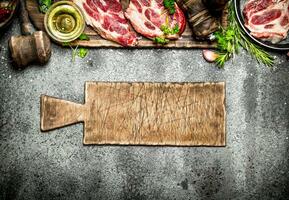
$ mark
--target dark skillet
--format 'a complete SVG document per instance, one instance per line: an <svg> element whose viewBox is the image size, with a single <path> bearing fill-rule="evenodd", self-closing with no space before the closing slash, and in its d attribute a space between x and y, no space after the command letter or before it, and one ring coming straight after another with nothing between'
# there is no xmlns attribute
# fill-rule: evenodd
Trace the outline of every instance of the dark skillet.
<svg viewBox="0 0 289 200"><path fill-rule="evenodd" d="M234 6L238 21L240 25L247 35L249 37L255 42L260 45L267 48L275 50L288 51L289 51L289 36L286 37L288 38L284 40L277 44L272 44L271 42L263 41L260 40L254 37L250 34L250 31L243 25L245 24L243 14L242 12L244 5L248 0L234 0Z"/></svg>

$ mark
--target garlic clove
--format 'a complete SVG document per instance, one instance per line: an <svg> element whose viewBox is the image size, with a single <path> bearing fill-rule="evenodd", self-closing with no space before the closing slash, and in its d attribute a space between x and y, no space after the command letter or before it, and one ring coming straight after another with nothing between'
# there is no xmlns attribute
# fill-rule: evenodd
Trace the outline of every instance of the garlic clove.
<svg viewBox="0 0 289 200"><path fill-rule="evenodd" d="M209 50L203 50L203 55L204 59L208 62L214 62L217 58L219 55L219 54L213 51Z"/></svg>

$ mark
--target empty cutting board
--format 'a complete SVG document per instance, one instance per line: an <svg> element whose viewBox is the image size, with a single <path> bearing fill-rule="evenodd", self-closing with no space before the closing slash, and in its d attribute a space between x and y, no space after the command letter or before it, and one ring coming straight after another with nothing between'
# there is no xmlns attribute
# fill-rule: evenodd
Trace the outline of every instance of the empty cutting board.
<svg viewBox="0 0 289 200"><path fill-rule="evenodd" d="M84 144L110 144L133 145L163 145L186 146L225 146L225 85L223 82L211 83L118 83L96 82L86 82L85 89L85 104L79 104L43 95L41 97L41 130L45 131L80 122L84 122Z"/></svg>

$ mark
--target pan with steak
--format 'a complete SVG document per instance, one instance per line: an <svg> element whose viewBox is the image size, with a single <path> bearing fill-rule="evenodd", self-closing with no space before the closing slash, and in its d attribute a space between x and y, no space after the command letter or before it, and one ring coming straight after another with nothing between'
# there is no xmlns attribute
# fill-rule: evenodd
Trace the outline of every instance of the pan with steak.
<svg viewBox="0 0 289 200"><path fill-rule="evenodd" d="M137 41L136 33L131 30L127 20L124 16L120 0L73 0L82 10L85 16L86 23L94 28L99 34L102 37L109 40L114 41L124 46L135 46Z"/></svg>
<svg viewBox="0 0 289 200"><path fill-rule="evenodd" d="M175 2L175 13L172 15L170 15L163 5L163 0L131 0L129 6L125 12L126 19L129 19L133 27L137 32L146 37L152 39L156 37L164 37L170 39L178 39L183 32L185 28L186 22L185 17L183 13ZM164 26L170 29L178 28L178 33L166 33L165 35L162 29Z"/></svg>
<svg viewBox="0 0 289 200"><path fill-rule="evenodd" d="M245 26L250 30L250 34L255 37L265 41L270 41L273 43L277 43L285 39L286 39L288 33L289 27L289 0L249 0L245 5L243 11L244 16L245 20Z"/></svg>

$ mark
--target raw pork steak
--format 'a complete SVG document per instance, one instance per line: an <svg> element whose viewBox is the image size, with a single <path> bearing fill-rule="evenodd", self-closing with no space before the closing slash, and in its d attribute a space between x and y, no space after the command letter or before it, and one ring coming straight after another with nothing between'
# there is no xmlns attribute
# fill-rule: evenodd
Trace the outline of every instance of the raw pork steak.
<svg viewBox="0 0 289 200"><path fill-rule="evenodd" d="M249 0L245 5L243 12L245 19L245 26L251 31L251 35L257 38L264 40L270 41L273 43L277 43L286 38L289 28L289 0Z"/></svg>
<svg viewBox="0 0 289 200"><path fill-rule="evenodd" d="M165 37L171 39L177 39L183 33L186 24L185 17L183 13L176 3L175 4L176 11L174 15L169 15L168 11L164 8L163 4L163 0L130 0L129 6L125 12L125 16L129 19L132 25L137 32L146 37L152 39L156 37ZM165 35L161 29L161 25L165 25L172 29L178 24L179 29L179 33L175 34L171 34Z"/></svg>
<svg viewBox="0 0 289 200"><path fill-rule="evenodd" d="M132 46L136 45L136 35L130 28L127 20L124 16L123 10L119 0L73 0L82 10L85 16L86 23L94 28L103 38L114 41L124 46Z"/></svg>

